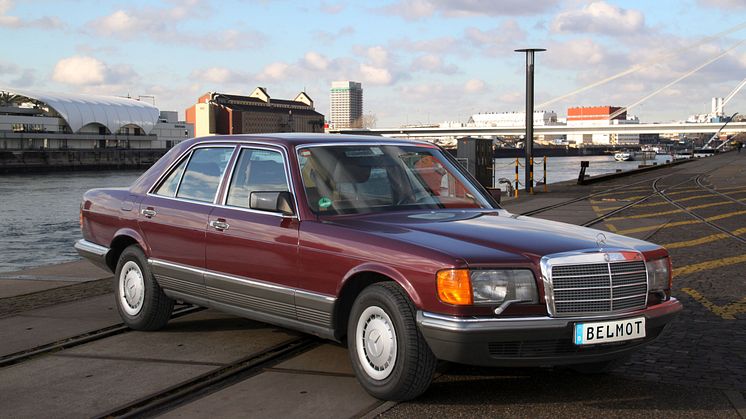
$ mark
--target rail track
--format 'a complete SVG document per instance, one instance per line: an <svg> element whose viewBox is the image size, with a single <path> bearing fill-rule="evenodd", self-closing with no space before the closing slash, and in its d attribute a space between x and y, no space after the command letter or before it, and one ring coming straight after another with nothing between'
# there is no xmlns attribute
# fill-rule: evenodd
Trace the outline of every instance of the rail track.
<svg viewBox="0 0 746 419"><path fill-rule="evenodd" d="M665 200L676 207L711 226L715 225L702 217L693 213L680 204L677 203L665 194L665 189L672 189L682 185L688 182L694 181L698 187L712 193L723 197L741 205L746 206L746 202L741 201L734 198L707 186L702 183L702 178L718 168L714 168L701 174L689 177L685 180L663 189L658 188L658 183L662 180L670 177L676 174L676 172L661 176L646 179L601 191L588 194L561 202L521 213L520 215L529 216L542 213L548 211L586 200L601 195L605 195L611 192L627 189L633 186L645 183L651 182L651 192L624 205L613 209L579 225L589 227L642 203L656 196L660 196ZM746 243L745 240L718 226L715 229L731 236L741 242Z"/></svg>
<svg viewBox="0 0 746 419"><path fill-rule="evenodd" d="M657 187L657 181L653 183L653 190L670 204L678 208L691 217L696 219L713 229L725 234L730 238L746 245L746 239L743 238L726 229L691 210L672 199L665 193L666 189L661 189ZM746 206L745 203L702 184L702 177L706 175L704 173L693 178L694 182L702 189L712 193L726 198L740 205Z"/></svg>
<svg viewBox="0 0 746 419"><path fill-rule="evenodd" d="M234 362L162 390L158 391L95 416L100 418L117 417L146 417L153 416L170 408L200 397L206 394L223 388L259 373L266 368L319 345L318 339L303 335L250 355ZM46 355L131 331L128 327L122 323L88 332L0 357L0 368L17 364ZM173 319L205 310L204 307L189 305L176 309L170 318Z"/></svg>
<svg viewBox="0 0 746 419"><path fill-rule="evenodd" d="M121 323L114 325L88 332L63 339L53 342L10 354L0 357L0 368L16 364L44 355L67 349L112 336L127 332L133 330ZM203 307L189 305L175 310L172 314L171 319L177 318L203 310Z"/></svg>
<svg viewBox="0 0 746 419"><path fill-rule="evenodd" d="M94 418L133 418L154 417L178 406L200 398L261 373L264 369L273 366L282 361L318 346L320 343L317 339L306 336L300 336L248 356L227 365L185 381L174 386L150 394L132 402L124 404L108 411L95 415Z"/></svg>

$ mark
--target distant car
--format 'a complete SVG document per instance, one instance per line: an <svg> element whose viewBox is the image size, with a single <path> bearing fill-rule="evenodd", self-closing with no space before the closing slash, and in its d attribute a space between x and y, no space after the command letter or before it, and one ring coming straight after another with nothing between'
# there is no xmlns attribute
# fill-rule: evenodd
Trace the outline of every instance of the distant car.
<svg viewBox="0 0 746 419"><path fill-rule="evenodd" d="M507 213L446 151L429 143L368 137L292 134L244 136L216 136L179 143L127 189L96 189L86 192L81 209L82 239L75 244L80 254L115 273L116 300L123 322L135 330L156 330L167 324L176 299L347 343L352 363L361 385L376 398L407 400L422 394L430 384L437 359L483 366L541 366L570 365L591 372L604 370L613 361L657 337L682 305L670 296L671 269L667 250L651 243L571 225Z"/></svg>

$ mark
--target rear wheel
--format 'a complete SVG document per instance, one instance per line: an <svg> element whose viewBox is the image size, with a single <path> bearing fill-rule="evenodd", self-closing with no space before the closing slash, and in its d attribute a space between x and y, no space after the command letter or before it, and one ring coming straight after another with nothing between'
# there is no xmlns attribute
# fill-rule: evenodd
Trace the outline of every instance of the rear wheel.
<svg viewBox="0 0 746 419"><path fill-rule="evenodd" d="M155 280L150 270L144 253L138 246L133 245L126 248L120 256L114 276L115 294L118 311L125 325L135 330L157 330L166 325L173 310L174 301L166 296Z"/></svg>
<svg viewBox="0 0 746 419"><path fill-rule="evenodd" d="M404 291L396 283L386 282L371 285L363 290L353 304L348 325L348 346L353 367L359 381L368 393L380 399L400 401L415 398L421 394L429 387L437 362L435 357L416 326L414 306Z"/></svg>

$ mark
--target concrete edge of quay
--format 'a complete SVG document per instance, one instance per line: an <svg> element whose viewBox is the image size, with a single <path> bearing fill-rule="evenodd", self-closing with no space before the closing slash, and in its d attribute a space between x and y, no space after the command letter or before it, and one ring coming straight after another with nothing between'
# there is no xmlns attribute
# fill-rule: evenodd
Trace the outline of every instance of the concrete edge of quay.
<svg viewBox="0 0 746 419"><path fill-rule="evenodd" d="M618 178L660 169L674 166L698 160L698 158L689 158L685 159L675 160L669 163L661 164L657 164L636 169L629 170L605 174L585 178L577 184L584 185L596 183Z"/></svg>
<svg viewBox="0 0 746 419"><path fill-rule="evenodd" d="M64 171L107 170L120 169L146 169L151 166L169 150L165 149L102 149L38 150L0 150L0 174L7 174Z"/></svg>

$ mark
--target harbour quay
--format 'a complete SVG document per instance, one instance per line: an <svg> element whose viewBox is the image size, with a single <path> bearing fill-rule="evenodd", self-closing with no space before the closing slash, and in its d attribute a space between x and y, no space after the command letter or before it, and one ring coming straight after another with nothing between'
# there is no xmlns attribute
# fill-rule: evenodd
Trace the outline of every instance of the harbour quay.
<svg viewBox="0 0 746 419"><path fill-rule="evenodd" d="M265 417L424 417L441 416L538 417L561 416L586 417L744 417L746 413L746 227L746 153L728 152L658 169L581 185L567 181L501 203L510 213L587 226L605 233L623 234L665 246L671 254L674 274L672 294L684 304L684 309L659 337L608 373L588 375L564 368L478 368L449 363L439 363L435 380L427 392L411 402L383 402L369 396L355 380L346 347L270 325L190 305L178 305L169 324L159 332L135 332L123 326L116 310L111 274L82 260L0 274L0 391L5 414L10 417L40 417L53 412L56 417L117 417L121 416L214 417L260 416ZM538 349L527 346L519 349L528 355Z"/></svg>

